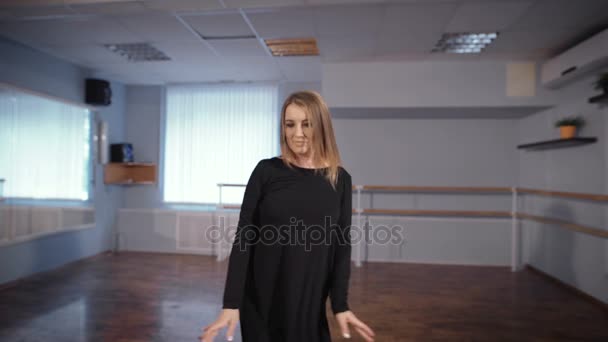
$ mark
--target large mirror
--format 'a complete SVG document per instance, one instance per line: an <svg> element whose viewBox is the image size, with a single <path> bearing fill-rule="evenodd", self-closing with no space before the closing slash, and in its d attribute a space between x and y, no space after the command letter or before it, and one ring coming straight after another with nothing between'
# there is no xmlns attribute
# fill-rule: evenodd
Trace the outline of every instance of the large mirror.
<svg viewBox="0 0 608 342"><path fill-rule="evenodd" d="M92 132L93 114L91 110L84 106L5 84L0 84L0 180L0 244L12 244L67 230L83 229L94 227L94 206L92 201L93 187L93 136Z"/></svg>

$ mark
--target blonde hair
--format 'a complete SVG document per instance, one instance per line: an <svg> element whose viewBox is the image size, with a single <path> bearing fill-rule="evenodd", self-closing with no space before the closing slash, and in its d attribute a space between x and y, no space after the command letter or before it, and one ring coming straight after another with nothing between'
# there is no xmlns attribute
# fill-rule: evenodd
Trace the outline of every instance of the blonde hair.
<svg viewBox="0 0 608 342"><path fill-rule="evenodd" d="M296 157L287 144L285 130L286 109L291 103L304 109L307 114L307 118L312 127L313 137L312 141L313 161L314 165L327 165L323 172L326 178L334 189L336 189L339 169L341 165L341 159L336 142L329 108L319 93L312 91L299 91L288 96L282 107L280 125L280 141L282 160L288 167L293 168L292 164L295 164Z"/></svg>

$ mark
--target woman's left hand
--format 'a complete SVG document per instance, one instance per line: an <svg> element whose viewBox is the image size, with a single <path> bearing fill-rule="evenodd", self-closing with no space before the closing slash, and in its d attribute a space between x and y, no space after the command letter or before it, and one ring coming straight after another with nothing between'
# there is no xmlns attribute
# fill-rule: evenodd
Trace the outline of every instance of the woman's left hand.
<svg viewBox="0 0 608 342"><path fill-rule="evenodd" d="M350 311L346 311L336 314L335 316L341 330L342 334L346 339L351 337L350 333L349 324L352 324L356 331L362 336L364 340L370 342L374 341L375 333L364 323L360 320Z"/></svg>

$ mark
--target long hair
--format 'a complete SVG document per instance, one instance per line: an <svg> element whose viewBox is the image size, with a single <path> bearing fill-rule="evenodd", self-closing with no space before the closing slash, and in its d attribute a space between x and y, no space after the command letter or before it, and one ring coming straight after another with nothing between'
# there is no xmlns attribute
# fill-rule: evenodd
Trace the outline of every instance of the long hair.
<svg viewBox="0 0 608 342"><path fill-rule="evenodd" d="M319 93L312 91L299 91L288 96L282 107L280 125L280 143L283 162L292 169L296 159L295 155L288 146L286 139L285 126L286 109L291 103L300 107L307 113L307 118L312 127L313 136L312 141L313 163L316 165L329 165L323 170L326 178L334 189L336 189L339 169L341 165L341 160L338 148L336 142L329 108Z"/></svg>

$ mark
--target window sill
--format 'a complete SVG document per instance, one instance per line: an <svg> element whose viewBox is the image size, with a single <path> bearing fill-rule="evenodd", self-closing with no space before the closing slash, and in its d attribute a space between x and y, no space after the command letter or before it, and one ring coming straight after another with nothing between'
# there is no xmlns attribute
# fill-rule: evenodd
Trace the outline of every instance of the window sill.
<svg viewBox="0 0 608 342"><path fill-rule="evenodd" d="M0 247L11 246L9 245L14 245L50 236L55 235L72 232L95 228L95 223L90 223L92 224L88 224L72 227L64 228L60 230L53 231L40 233L26 236L23 236L16 238L8 240L9 239L0 240Z"/></svg>
<svg viewBox="0 0 608 342"><path fill-rule="evenodd" d="M224 212L229 211L233 211L238 212L240 209L240 204L229 205L231 207L219 207L213 204L173 204L165 203L158 207L127 207L119 208L118 211L129 212L212 212L216 212L220 211ZM236 206L239 208L234 208L231 206Z"/></svg>
<svg viewBox="0 0 608 342"><path fill-rule="evenodd" d="M93 201L64 200L37 199L25 198L11 198L3 197L2 200L2 205L30 206L34 206L41 207L41 206L48 207L81 208L94 209L94 205Z"/></svg>

